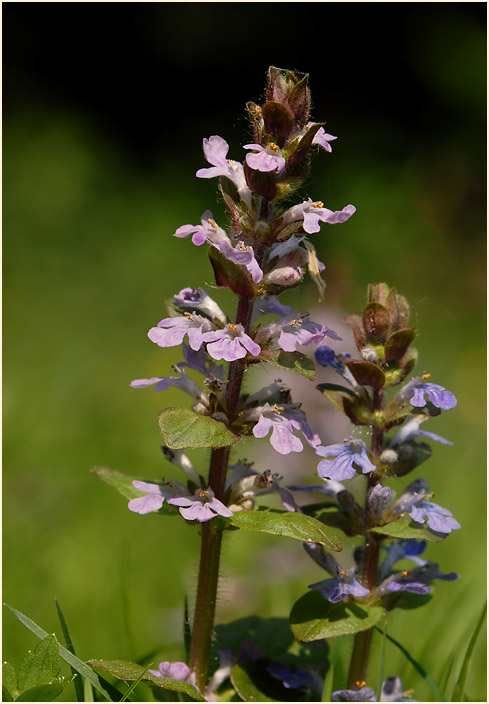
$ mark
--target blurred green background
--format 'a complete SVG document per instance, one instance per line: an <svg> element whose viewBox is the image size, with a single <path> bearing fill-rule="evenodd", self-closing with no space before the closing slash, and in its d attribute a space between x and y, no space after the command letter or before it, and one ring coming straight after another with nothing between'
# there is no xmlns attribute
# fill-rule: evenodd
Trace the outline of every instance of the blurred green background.
<svg viewBox="0 0 489 704"><path fill-rule="evenodd" d="M244 103L262 97L266 69L270 64L310 72L314 119L327 121L326 129L339 137L331 154L318 154L304 193L334 209L355 203L358 213L345 225L324 228L314 241L326 266L327 296L322 310L316 306L317 293L309 282L286 297L298 309L311 309L326 322L362 309L367 282L386 281L408 297L419 332L420 370L458 395L459 406L432 422L429 429L453 440L454 448L435 446L432 460L408 478L426 477L440 505L451 508L463 527L442 544L429 546L426 556L463 575L457 583L437 583L431 604L413 612L395 612L387 631L404 644L436 680L451 651L457 652L458 666L484 600L486 567L485 408L485 64L485 4L477 3L23 3L3 5L4 56L3 209L4 319L3 598L49 631L59 631L53 598L60 600L80 658L137 658L158 647L163 659L181 658L183 594L193 599L198 560L198 531L183 521L130 514L123 499L88 473L94 464L156 479L169 472L161 454L156 418L160 407L187 403L177 390L161 394L129 389L130 379L168 374L180 352L158 348L146 338L146 331L165 315L164 300L185 286L213 282L204 251L170 236L179 225L197 222L208 207L223 224L223 204L216 200L216 183L193 178L202 165L201 139L218 133L231 144L230 158L242 159L241 145L249 140ZM261 536L232 534L224 548L219 622L254 614L284 616L309 583L323 578L298 543ZM16 665L37 640L7 613L4 618L4 657ZM312 407L324 414L309 417L325 443L339 441L348 428L309 390ZM401 674L418 700L429 699L429 691L396 651L388 646L386 675ZM472 700L485 701L485 638L476 647L467 692ZM315 458L289 458L293 474L314 480ZM238 456L259 457L259 442L249 442ZM202 471L209 457L204 452L192 456ZM232 299L219 290L215 297L225 306Z"/></svg>

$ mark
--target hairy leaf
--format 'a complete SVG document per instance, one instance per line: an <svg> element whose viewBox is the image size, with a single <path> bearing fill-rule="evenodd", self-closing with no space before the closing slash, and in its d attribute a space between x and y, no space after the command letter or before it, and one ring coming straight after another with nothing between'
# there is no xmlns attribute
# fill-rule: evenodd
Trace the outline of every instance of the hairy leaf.
<svg viewBox="0 0 489 704"><path fill-rule="evenodd" d="M234 526L253 532L287 536L304 542L321 544L332 550L339 551L343 548L342 543L337 533L314 518L301 513L263 509L248 511L241 511L234 514L230 522Z"/></svg>
<svg viewBox="0 0 489 704"><path fill-rule="evenodd" d="M8 662L4 660L2 668L2 684L4 689L6 689L11 698L9 701L12 701L16 697L18 693L17 684L17 676L15 670L12 665Z"/></svg>
<svg viewBox="0 0 489 704"><path fill-rule="evenodd" d="M100 692L105 699L112 701L106 690L102 686L96 674L82 661L63 646L58 643L58 652L61 658L74 668L77 672L88 680L92 686ZM19 611L7 604L4 604L16 617L24 625L39 638L46 638L49 634L29 618ZM119 697L120 700L120 692Z"/></svg>
<svg viewBox="0 0 489 704"><path fill-rule="evenodd" d="M122 496L129 500L146 495L145 493L135 488L132 483L136 479L148 482L154 482L154 479L143 479L139 477L124 474L116 470L112 470L108 468L98 467L92 467L91 472L100 478L102 481L116 489ZM154 513L159 513L167 515L179 513L177 508L165 502L160 510Z"/></svg>
<svg viewBox="0 0 489 704"><path fill-rule="evenodd" d="M198 701L206 701L194 686L186 682L164 677L155 677L147 672L145 672L146 668L132 662L121 660L108 661L108 660L93 659L88 661L89 665L107 672L119 680L130 681L138 680L143 673L142 681L147 682L160 687L165 690L184 693Z"/></svg>
<svg viewBox="0 0 489 704"><path fill-rule="evenodd" d="M257 362L267 362L301 375L312 381L315 379L315 366L313 360L306 355L300 352L286 352L282 350L263 350L256 359Z"/></svg>
<svg viewBox="0 0 489 704"><path fill-rule="evenodd" d="M442 542L447 536L447 534L441 533L437 533L428 528L426 524L421 525L412 521L409 516L404 516L382 526L376 526L370 529L371 532L377 533L394 538L414 538L418 540L426 540L432 542Z"/></svg>
<svg viewBox="0 0 489 704"><path fill-rule="evenodd" d="M15 701L33 702L52 701L61 694L64 688L63 684L59 682L52 682L54 683L39 685L31 688L23 692Z"/></svg>
<svg viewBox="0 0 489 704"><path fill-rule="evenodd" d="M301 641L310 641L338 636L353 634L371 628L381 619L385 612L383 608L378 606L368 606L351 601L332 604L328 601L317 591L311 591L304 595L294 604L290 616L291 629L297 639Z"/></svg>
<svg viewBox="0 0 489 704"><path fill-rule="evenodd" d="M19 691L23 692L28 689L51 683L56 679L59 673L60 667L57 641L54 635L47 635L36 647L33 652L29 651L24 658L19 668L18 679L18 687Z"/></svg>
<svg viewBox="0 0 489 704"><path fill-rule="evenodd" d="M233 433L222 423L208 416L203 416L191 410L174 407L162 409L158 419L160 430L166 445L172 449L196 448L217 448L231 446L239 441L240 436Z"/></svg>
<svg viewBox="0 0 489 704"><path fill-rule="evenodd" d="M253 680L253 673L256 677L256 663L236 664L231 670L230 679L236 691L243 701L259 702L282 701L268 696L262 691L258 687Z"/></svg>

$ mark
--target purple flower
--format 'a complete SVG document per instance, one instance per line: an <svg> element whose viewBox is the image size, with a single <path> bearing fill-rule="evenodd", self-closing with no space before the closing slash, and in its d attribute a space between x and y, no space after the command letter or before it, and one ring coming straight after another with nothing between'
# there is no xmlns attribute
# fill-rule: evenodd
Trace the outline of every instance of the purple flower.
<svg viewBox="0 0 489 704"><path fill-rule="evenodd" d="M383 581L397 562L405 559L410 560L420 567L435 564L419 557L425 550L427 543L425 540L419 541L412 539L403 539L392 542L386 549L386 555L379 568L379 581ZM428 576L432 579L441 579L447 581L452 581L459 578L458 574L453 572L444 574L437 569L436 572L431 571L424 573L424 577Z"/></svg>
<svg viewBox="0 0 489 704"><path fill-rule="evenodd" d="M181 317L171 317L161 320L156 327L151 328L148 333L149 339L161 347L170 347L180 345L187 334L190 346L194 351L198 351L201 347L204 341L204 334L216 328L208 319L196 314L192 315L187 313Z"/></svg>
<svg viewBox="0 0 489 704"><path fill-rule="evenodd" d="M315 144L320 146L329 152L332 152L332 148L329 142L338 138L330 134L326 133L323 127L320 127L312 141L313 146ZM309 122L305 127L310 127L317 123Z"/></svg>
<svg viewBox="0 0 489 704"><path fill-rule="evenodd" d="M180 389L194 398L201 400L207 404L208 400L207 395L203 392L195 381L189 377L175 365L175 370L180 376L174 377L139 379L134 380L129 384L133 388L145 388L154 385L154 391L165 391L172 386Z"/></svg>
<svg viewBox="0 0 489 704"><path fill-rule="evenodd" d="M395 491L388 487L377 484L368 491L367 502L369 512L372 517L377 520L381 519L387 507L390 505L396 494Z"/></svg>
<svg viewBox="0 0 489 704"><path fill-rule="evenodd" d="M268 172L277 170L277 174L282 172L285 168L286 163L285 159L282 155L281 150L273 143L271 143L265 148L258 144L250 144L244 145L244 149L250 149L255 151L246 155L246 162L250 168L263 172Z"/></svg>
<svg viewBox="0 0 489 704"><path fill-rule="evenodd" d="M343 689L332 692L332 701L335 702L349 701L360 702L374 702L376 701L374 689L364 686L359 687L361 688L353 689ZM363 683L358 683L359 685Z"/></svg>
<svg viewBox="0 0 489 704"><path fill-rule="evenodd" d="M426 404L425 395L427 395L429 400L435 407L447 410L452 408L457 404L457 400L454 394L439 385L425 381L432 375L426 374L420 377L413 378L398 395L397 399L401 401L410 400L411 405L418 407L424 407Z"/></svg>
<svg viewBox="0 0 489 704"><path fill-rule="evenodd" d="M420 429L420 424L429 418L423 415L419 415L406 422L400 429L390 440L389 445L391 446L395 446L407 441L415 439L419 437L425 437L445 445L453 445L453 443L446 439L436 434Z"/></svg>
<svg viewBox="0 0 489 704"><path fill-rule="evenodd" d="M204 212L201 221L201 225L194 226L190 224L184 225L178 228L173 235L176 237L183 238L188 236L193 233L192 241L194 245L199 246L207 242L217 245L224 241L229 241L225 231L217 225L213 218L212 212L208 210Z"/></svg>
<svg viewBox="0 0 489 704"><path fill-rule="evenodd" d="M252 356L258 356L261 351L260 346L253 341L244 331L243 325L240 324L236 325L229 324L223 329L213 331L203 334L203 340L207 343L207 351L214 359L219 360L223 359L229 362L246 357L247 350Z"/></svg>
<svg viewBox="0 0 489 704"><path fill-rule="evenodd" d="M351 204L346 206L340 211L332 211L325 207L321 201L315 201L309 200L292 207L283 214L282 219L283 223L286 224L296 221L303 221L303 228L307 233L312 234L320 231L319 221L331 224L336 224L345 222L356 212L356 208Z"/></svg>
<svg viewBox="0 0 489 704"><path fill-rule="evenodd" d="M190 676L190 669L184 662L176 662L172 663L165 660L158 665L158 670L148 670L149 673L156 677L164 677L177 680L188 681Z"/></svg>
<svg viewBox="0 0 489 704"><path fill-rule="evenodd" d="M196 520L200 522L204 522L213 518L217 515L228 517L232 517L232 513L221 501L216 498L212 489L208 488L205 490L198 489L194 495L187 497L173 498L168 501L169 504L180 506L179 510L182 516L187 520Z"/></svg>
<svg viewBox="0 0 489 704"><path fill-rule="evenodd" d="M136 498L129 501L128 508L132 511L143 515L161 509L164 502L173 499L181 494L186 492L185 488L177 482L168 481L161 483L146 482L135 479L132 483L135 488L144 492L148 492L145 496Z"/></svg>
<svg viewBox="0 0 489 704"><path fill-rule="evenodd" d="M301 452L303 448L301 440L294 435L294 430L300 430L307 441L313 446L317 444L319 440L318 436L312 433L305 419L305 415L299 410L275 404L271 406L267 403L256 409L251 409L254 415L259 414L258 421L253 428L253 435L257 438L265 437L272 428L272 432L270 442L273 448L281 454L288 454L291 452Z"/></svg>
<svg viewBox="0 0 489 704"><path fill-rule="evenodd" d="M225 140L219 136L215 135L203 140L203 149L206 160L212 165L211 168L205 168L197 171L196 176L200 178L211 178L219 176L224 176L231 180L236 186L242 200L250 207L252 201L251 196L251 192L247 186L242 164L226 158L229 150L229 146Z"/></svg>
<svg viewBox="0 0 489 704"><path fill-rule="evenodd" d="M256 303L257 308L259 315L275 314L282 317L287 315L293 312L293 307L283 304L279 301L278 297L274 296L270 296L262 299L258 299Z"/></svg>
<svg viewBox="0 0 489 704"><path fill-rule="evenodd" d="M401 678L398 676L392 676L385 679L382 685L380 702L414 702L418 701L407 697L409 697L413 690L403 692L403 686Z"/></svg>
<svg viewBox="0 0 489 704"><path fill-rule="evenodd" d="M329 458L321 461L318 465L318 472L321 477L325 479L333 479L337 481L341 481L351 478L357 473L354 464L358 465L364 474L375 471L375 465L370 461L365 443L361 440L356 440L351 437L342 442L328 446L320 446L316 448L316 454L322 457Z"/></svg>
<svg viewBox="0 0 489 704"><path fill-rule="evenodd" d="M299 319L290 316L279 323L282 329L278 341L279 347L285 351L290 352L296 351L297 345L318 345L326 336L328 332L328 327L311 321L305 316Z"/></svg>
<svg viewBox="0 0 489 704"><path fill-rule="evenodd" d="M314 354L316 360L321 366L325 367L329 366L342 375L344 375L345 368L344 359L352 356L348 353L339 356L334 350L334 349L326 345L321 345L316 350Z"/></svg>
<svg viewBox="0 0 489 704"><path fill-rule="evenodd" d="M243 241L239 241L235 248L227 241L222 241L218 248L225 258L239 265L244 266L251 275L253 283L258 283L263 277L263 272L254 256L253 247L245 245Z"/></svg>
<svg viewBox="0 0 489 704"><path fill-rule="evenodd" d="M182 309L189 311L202 313L211 319L215 318L225 324L227 320L226 316L215 301L200 287L196 289L186 287L177 294L174 295L174 301L175 305Z"/></svg>
<svg viewBox="0 0 489 704"><path fill-rule="evenodd" d="M355 568L343 571L339 569L337 576L308 586L308 588L316 590L320 592L322 596L332 603L337 603L345 599L349 596L360 597L366 596L370 591L362 586L357 580L355 576Z"/></svg>
<svg viewBox="0 0 489 704"><path fill-rule="evenodd" d="M307 672L301 668L298 668L294 670L286 664L275 661L272 660L266 669L272 677L282 682L283 686L287 689L296 689L302 687L313 687L314 683L313 677Z"/></svg>
<svg viewBox="0 0 489 704"><path fill-rule="evenodd" d="M428 525L433 531L447 534L454 530L461 528L460 524L452 517L452 513L448 510L431 501L419 500L412 507L410 513L411 519L418 523L425 523L425 518Z"/></svg>

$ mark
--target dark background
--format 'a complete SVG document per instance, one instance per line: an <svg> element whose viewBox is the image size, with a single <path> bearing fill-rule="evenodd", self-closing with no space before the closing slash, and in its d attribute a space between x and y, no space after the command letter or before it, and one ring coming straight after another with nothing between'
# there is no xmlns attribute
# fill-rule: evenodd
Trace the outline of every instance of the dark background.
<svg viewBox="0 0 489 704"><path fill-rule="evenodd" d="M58 630L53 599L59 598L81 657L134 658L161 646L161 659L181 659L182 592L192 595L198 549L195 532L182 521L168 532L160 516L134 517L121 499L87 473L96 464L157 479L164 470L155 418L161 406L182 404L178 390L162 395L128 389L130 379L168 374L179 353L150 345L145 331L164 315L164 299L185 286L212 282L204 251L170 236L180 224L197 223L206 207L224 224L223 205L215 199L216 183L193 178L203 165L202 138L218 133L230 143L230 158L243 159L241 145L250 140L244 103L261 98L269 64L310 73L314 118L337 136L332 154L319 153L303 193L335 210L353 202L358 213L346 224L325 229L314 241L326 265L327 301L317 308L315 291L308 282L285 298L298 309L312 310L314 319L340 326L342 316L361 310L368 281L388 281L409 298L419 335L420 373L432 372L433 380L456 392L460 405L433 422L429 429L455 441L455 448L435 447L431 461L414 475L427 477L441 505L451 508L464 527L441 545L429 545L427 557L440 561L442 571L458 570L463 578L454 584L440 583L430 608L397 614L389 629L436 678L453 648L459 663L485 593L485 383L486 7L484 3L3 3L4 203L4 600L28 614L48 631ZM308 584L321 578L299 546L269 538L241 536L230 540L225 552L220 618L223 623L255 612L283 617ZM297 386L325 443L336 442L350 432L310 389ZM16 666L36 639L6 614L4 656ZM406 687L416 685L415 698L429 697L410 667L389 650L386 674L403 674ZM468 695L484 700L484 648L478 646ZM250 442L244 454L250 457L266 444ZM291 462L283 468L298 480L301 470ZM308 456L309 477L314 482L315 458ZM215 295L224 307L231 299L221 291Z"/></svg>

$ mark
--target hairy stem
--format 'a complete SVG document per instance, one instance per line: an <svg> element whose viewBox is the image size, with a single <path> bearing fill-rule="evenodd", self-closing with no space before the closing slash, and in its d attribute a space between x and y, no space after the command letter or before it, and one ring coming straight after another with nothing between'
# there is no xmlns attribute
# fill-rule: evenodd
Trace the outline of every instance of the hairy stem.
<svg viewBox="0 0 489 704"><path fill-rule="evenodd" d="M355 636L348 677L347 687L351 687L355 685L360 686L365 682L373 633L373 629L358 632ZM364 587L370 590L375 589L377 578L380 544L381 537L367 530L365 537L364 556L361 582ZM383 428L372 427L371 451L376 459L382 454L384 432ZM367 522L368 512L368 506L367 501L368 493L380 480L373 475L368 477L367 493L365 501L365 522ZM381 411L383 399L382 391L374 390L373 403L373 411Z"/></svg>
<svg viewBox="0 0 489 704"><path fill-rule="evenodd" d="M201 551L198 582L189 661L189 667L195 674L197 688L203 693L206 687L209 656L213 633L219 573L219 563L223 530L215 526L213 520L202 524L201 535ZM209 476L209 485L218 499L223 500L230 451L230 447L212 449ZM228 417L232 419L237 409L246 365L245 361L239 359L230 363L226 395ZM246 333L249 333L253 306L253 298L241 296L238 303L236 318L236 324L242 324Z"/></svg>

